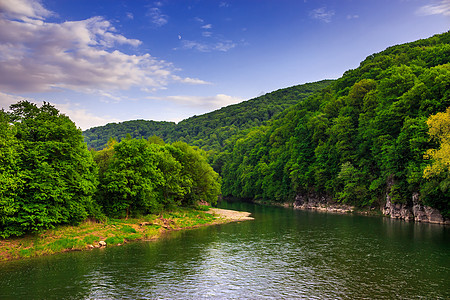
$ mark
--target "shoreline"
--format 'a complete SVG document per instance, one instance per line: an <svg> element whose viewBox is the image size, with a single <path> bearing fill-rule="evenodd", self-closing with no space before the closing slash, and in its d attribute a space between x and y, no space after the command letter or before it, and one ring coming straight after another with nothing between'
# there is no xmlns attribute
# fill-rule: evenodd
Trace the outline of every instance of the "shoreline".
<svg viewBox="0 0 450 300"><path fill-rule="evenodd" d="M408 206L404 204L393 204L388 200L382 207L358 207L346 204L339 203L325 199L318 200L313 198L313 201L309 201L304 199L297 199L293 202L286 202L276 203L257 200L249 201L252 203L263 205L274 206L278 207L291 208L295 210L312 211L335 214L351 214L367 216L383 217L406 222L430 224L434 224L442 226L450 226L450 219L443 218L439 211L430 207L415 203L413 206Z"/></svg>
<svg viewBox="0 0 450 300"><path fill-rule="evenodd" d="M211 208L207 211L197 210L186 208L182 208L176 211L162 213L158 215L150 215L140 218L126 219L110 219L100 223L87 220L76 226L61 226L54 229L49 229L43 232L5 239L0 239L0 263L10 261L74 251L87 251L98 248L117 246L136 241L156 241L164 234L171 231L177 231L197 228L207 226L252 220L250 213L216 208Z"/></svg>

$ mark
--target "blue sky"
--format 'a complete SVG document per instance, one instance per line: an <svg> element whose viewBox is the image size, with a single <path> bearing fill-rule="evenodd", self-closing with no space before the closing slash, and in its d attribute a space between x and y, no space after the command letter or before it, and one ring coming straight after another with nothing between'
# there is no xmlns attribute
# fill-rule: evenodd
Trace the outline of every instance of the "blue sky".
<svg viewBox="0 0 450 300"><path fill-rule="evenodd" d="M25 98L40 105L44 101L52 103L83 129L115 122L138 119L177 121L256 97L262 94L293 85L340 77L346 70L356 68L365 57L393 45L412 41L448 31L450 27L450 0L234 0L215 1L211 0L168 0L162 1L126 0L0 0L0 106L6 109L13 103Z"/></svg>

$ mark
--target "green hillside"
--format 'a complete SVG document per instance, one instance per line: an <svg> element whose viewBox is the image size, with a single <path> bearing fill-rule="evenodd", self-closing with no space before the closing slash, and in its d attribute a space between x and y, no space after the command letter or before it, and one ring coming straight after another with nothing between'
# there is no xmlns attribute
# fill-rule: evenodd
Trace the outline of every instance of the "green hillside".
<svg viewBox="0 0 450 300"><path fill-rule="evenodd" d="M272 121L267 125L242 133L228 149L222 153L220 172L223 178L223 195L271 201L293 201L295 196L301 194L313 194L358 206L381 205L388 193L394 203L411 203L413 195L419 195L419 201L438 209L448 217L450 196L450 153L445 153L444 143L449 140L449 125L442 120L450 119L450 114L435 117L439 131L430 137L427 122L431 115L445 111L450 105L450 31L427 39L391 47L382 52L370 56L363 61L357 69L347 71L343 76L327 88L283 112L283 117ZM438 163L440 167L432 174L424 176L424 169ZM440 149L440 156L434 154L434 159L424 159L424 153L434 153L431 149Z"/></svg>
<svg viewBox="0 0 450 300"><path fill-rule="evenodd" d="M295 195L312 195L358 206L381 206L388 195L393 203L412 204L413 197L420 203L439 209L445 217L449 218L450 180L450 154L447 150L449 126L445 121L450 115L443 113L450 105L450 31L430 38L391 47L381 52L369 56L355 69L347 71L342 77L334 81L327 80L279 90L248 101L226 107L207 114L186 119L178 124L147 121L132 121L93 128L83 133L90 147L101 148L111 136L121 141L128 133L133 137L148 137L156 135L168 142L183 141L209 151L209 159L215 169L223 178L222 195L279 202L294 201Z"/></svg>
<svg viewBox="0 0 450 300"><path fill-rule="evenodd" d="M103 149L110 138L114 138L115 140L120 141L126 138L128 134L133 138L149 137L155 135L165 139L167 138L167 133L173 131L176 125L172 122L163 122L140 120L134 120L118 123L110 123L104 126L96 127L87 130L83 132L83 137L89 148L93 148L99 150Z"/></svg>
<svg viewBox="0 0 450 300"><path fill-rule="evenodd" d="M223 146L225 141L240 130L260 126L287 108L295 104L300 100L305 98L329 85L332 80L325 80L317 82L304 84L278 90L238 104L228 106L206 114L189 118L177 124L170 122L162 122L138 120L119 123L111 123L104 126L91 128L82 133L89 148L102 149L110 138L114 138L119 141L124 139L129 133L132 138L149 137L155 135L167 141L171 142L180 140L201 147L205 150L217 149Z"/></svg>

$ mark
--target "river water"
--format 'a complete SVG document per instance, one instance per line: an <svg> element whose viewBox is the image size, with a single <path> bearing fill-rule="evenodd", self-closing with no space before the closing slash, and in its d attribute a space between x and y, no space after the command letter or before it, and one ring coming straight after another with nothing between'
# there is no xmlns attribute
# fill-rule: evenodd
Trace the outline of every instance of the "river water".
<svg viewBox="0 0 450 300"><path fill-rule="evenodd" d="M253 212L255 220L200 228L186 231L172 232L155 242L137 242L122 246L83 252L73 252L12 262L0 263L0 299L420 299L450 299L450 228L438 225L407 223L386 218L331 214L261 206L245 203L222 203L219 207Z"/></svg>

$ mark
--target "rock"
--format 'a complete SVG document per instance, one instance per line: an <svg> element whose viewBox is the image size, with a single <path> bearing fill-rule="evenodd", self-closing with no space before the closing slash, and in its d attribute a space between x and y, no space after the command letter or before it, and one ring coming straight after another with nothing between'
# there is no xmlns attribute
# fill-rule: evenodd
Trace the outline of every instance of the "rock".
<svg viewBox="0 0 450 300"><path fill-rule="evenodd" d="M328 212L337 213L349 213L353 212L354 208L353 206L345 205L346 204L337 203L330 197L313 193L306 194L298 194L295 199L295 201L293 205L294 209L313 210Z"/></svg>
<svg viewBox="0 0 450 300"><path fill-rule="evenodd" d="M96 248L92 245L90 244L86 246L88 249L92 249Z"/></svg>
<svg viewBox="0 0 450 300"><path fill-rule="evenodd" d="M408 221L425 222L446 225L450 225L450 219L445 220L438 210L422 204L418 192L412 194L412 206L410 201L406 203L393 203L390 196L387 192L385 205L381 207L382 214L391 217L389 218ZM354 211L355 207L335 202L331 197L330 197L313 193L308 193L304 194L298 194L293 205L294 209L313 210L336 213L350 213ZM393 184L393 180L392 182L388 182L388 186Z"/></svg>
<svg viewBox="0 0 450 300"><path fill-rule="evenodd" d="M99 243L98 243L100 247L106 247L107 245L108 244L104 241L99 241Z"/></svg>
<svg viewBox="0 0 450 300"><path fill-rule="evenodd" d="M442 215L438 210L422 204L419 197L419 195L417 192L412 194L412 201L413 205L403 204L393 204L389 194L386 195L386 203L382 210L383 214L395 219L401 219L407 221L411 221L431 223L440 224L449 224L450 222L449 220L445 220Z"/></svg>

